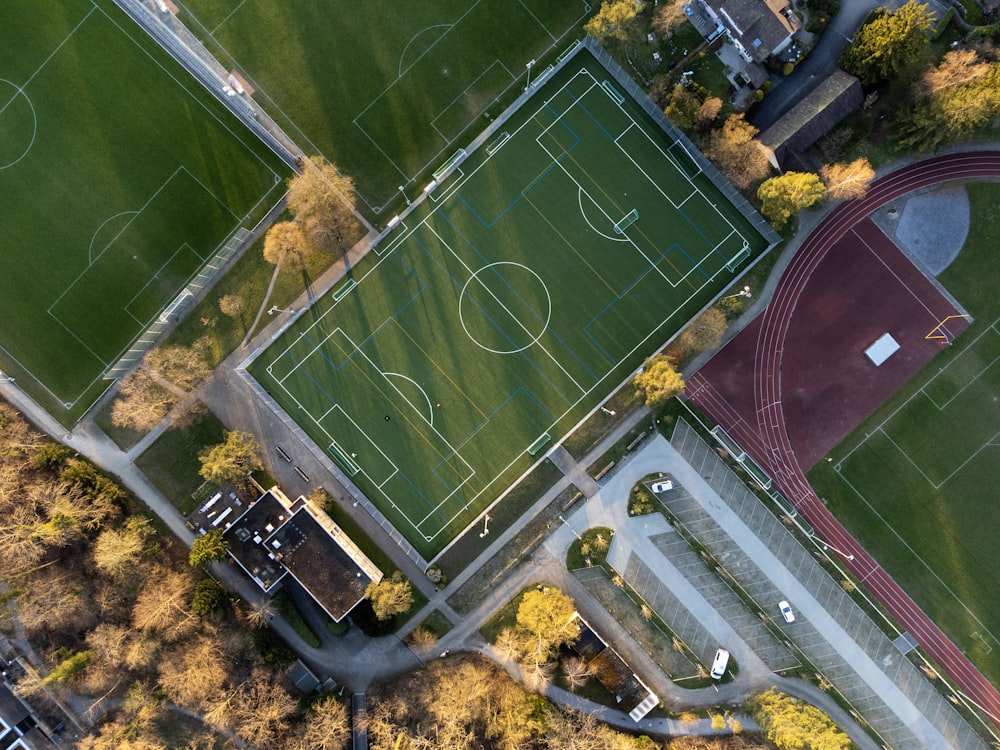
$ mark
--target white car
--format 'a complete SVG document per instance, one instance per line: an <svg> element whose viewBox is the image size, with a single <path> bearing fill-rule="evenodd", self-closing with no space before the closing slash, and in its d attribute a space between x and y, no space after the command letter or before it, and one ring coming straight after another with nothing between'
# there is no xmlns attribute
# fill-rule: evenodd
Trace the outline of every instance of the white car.
<svg viewBox="0 0 1000 750"><path fill-rule="evenodd" d="M778 605L781 613L786 623L793 623L795 620L795 616L788 602L786 601L781 601Z"/></svg>
<svg viewBox="0 0 1000 750"><path fill-rule="evenodd" d="M672 481L668 480L663 480L662 481L654 482L651 486L652 493L659 494L673 489L673 485Z"/></svg>
<svg viewBox="0 0 1000 750"><path fill-rule="evenodd" d="M717 680L723 677L727 669L730 656L729 652L725 649L719 648L716 653L711 669L710 674L711 678Z"/></svg>

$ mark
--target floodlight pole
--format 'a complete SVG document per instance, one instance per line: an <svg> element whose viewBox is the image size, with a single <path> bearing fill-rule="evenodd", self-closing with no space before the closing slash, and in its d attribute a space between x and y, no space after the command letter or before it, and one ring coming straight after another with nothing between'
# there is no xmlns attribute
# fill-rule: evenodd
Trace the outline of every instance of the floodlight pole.
<svg viewBox="0 0 1000 750"><path fill-rule="evenodd" d="M536 61L535 59L531 59L526 65L527 71L527 76L525 90L526 92L530 87L530 74L532 66L534 65Z"/></svg>
<svg viewBox="0 0 1000 750"><path fill-rule="evenodd" d="M478 535L481 539L486 537L489 533L488 525L491 518L487 513L484 519L484 530Z"/></svg>
<svg viewBox="0 0 1000 750"><path fill-rule="evenodd" d="M404 186L400 185L398 188L404 198L405 201L407 206L411 206L411 202L410 200L407 196L404 190Z"/></svg>
<svg viewBox="0 0 1000 750"><path fill-rule="evenodd" d="M284 309L280 308L275 305L268 310L268 315L272 315L276 313L276 312L281 313L288 313L292 314L296 311L292 308Z"/></svg>
<svg viewBox="0 0 1000 750"><path fill-rule="evenodd" d="M600 407L600 408L602 412L612 417L616 415L616 411L607 408L603 406Z"/></svg>
<svg viewBox="0 0 1000 750"><path fill-rule="evenodd" d="M815 537L825 548L830 549L842 556L845 560L850 561L854 561L854 555L846 552L838 548L826 541L818 538L819 537Z"/></svg>
<svg viewBox="0 0 1000 750"><path fill-rule="evenodd" d="M720 298L723 300L733 298L742 297L751 298L752 294L750 286L746 284L742 290L735 294L730 295Z"/></svg>
<svg viewBox="0 0 1000 750"><path fill-rule="evenodd" d="M582 537L577 532L563 517L561 514L558 517L560 521L564 524L571 530L578 540L582 541Z"/></svg>

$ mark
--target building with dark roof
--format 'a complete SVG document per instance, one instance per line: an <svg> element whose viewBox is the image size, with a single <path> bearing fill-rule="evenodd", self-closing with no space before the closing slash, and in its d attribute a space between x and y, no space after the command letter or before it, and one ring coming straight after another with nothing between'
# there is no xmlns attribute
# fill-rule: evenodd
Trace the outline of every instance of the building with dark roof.
<svg viewBox="0 0 1000 750"><path fill-rule="evenodd" d="M771 152L772 163L782 169L789 158L807 149L849 115L858 109L864 100L859 79L837 68L830 76L821 82L806 96L769 128L758 136L758 141Z"/></svg>
<svg viewBox="0 0 1000 750"><path fill-rule="evenodd" d="M578 619L581 626L579 636L571 647L584 660L595 677L615 698L620 708L627 713L637 723L659 704L659 699L632 670L613 648L607 645L603 640L579 614L575 612L574 617Z"/></svg>
<svg viewBox="0 0 1000 750"><path fill-rule="evenodd" d="M50 750L56 746L42 730L37 716L4 682L0 682L0 747L4 750Z"/></svg>
<svg viewBox="0 0 1000 750"><path fill-rule="evenodd" d="M286 576L295 580L337 623L362 600L369 582L382 580L382 573L344 532L324 513L313 510L303 496L292 502L277 488L272 488L251 504L226 530L223 537L229 544L229 554L266 593L271 594L280 589Z"/></svg>
<svg viewBox="0 0 1000 750"><path fill-rule="evenodd" d="M747 62L762 62L770 56L779 54L792 44L794 36L802 27L802 23L787 0L691 0L688 16L694 22L694 18L709 19L708 23L694 24L709 42L724 32L728 38Z"/></svg>

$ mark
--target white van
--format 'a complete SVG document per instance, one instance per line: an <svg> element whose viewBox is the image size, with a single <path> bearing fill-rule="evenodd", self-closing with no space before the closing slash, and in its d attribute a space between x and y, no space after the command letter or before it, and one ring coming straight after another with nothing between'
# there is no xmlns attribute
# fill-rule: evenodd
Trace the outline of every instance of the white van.
<svg viewBox="0 0 1000 750"><path fill-rule="evenodd" d="M716 679L721 679L724 675L727 668L730 655L727 649L719 648L716 653L710 673L711 678Z"/></svg>

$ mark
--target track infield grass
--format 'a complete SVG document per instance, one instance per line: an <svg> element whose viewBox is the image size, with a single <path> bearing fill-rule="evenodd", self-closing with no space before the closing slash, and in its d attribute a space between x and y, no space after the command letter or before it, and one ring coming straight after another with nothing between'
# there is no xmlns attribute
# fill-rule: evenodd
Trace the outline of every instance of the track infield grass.
<svg viewBox="0 0 1000 750"><path fill-rule="evenodd" d="M252 374L425 557L432 557L698 311L759 257L768 243L697 168L688 155L610 84L602 66L584 50L556 74L505 124L504 132L469 157L380 243L373 268L348 279L305 312L251 367Z"/></svg>
<svg viewBox="0 0 1000 750"><path fill-rule="evenodd" d="M388 202L400 199L398 187L420 190L415 182L432 164L443 160L468 129L482 130L501 109L495 101L524 87L528 62L565 49L578 35L591 6L581 0L440 0L429 3L402 3L391 0L334 0L324 3L276 3L271 0L182 0L181 18L225 65L237 68L255 87L254 98L303 150L322 154L355 179L361 206L373 215Z"/></svg>
<svg viewBox="0 0 1000 750"><path fill-rule="evenodd" d="M102 376L216 253L239 225L248 225L280 196L285 168L110 2L59 0L39 16L37 4L25 0L5 4L0 44L7 53L0 63L0 213L8 249L0 265L0 293L5 298L0 365L60 420L74 422L109 384Z"/></svg>
<svg viewBox="0 0 1000 750"><path fill-rule="evenodd" d="M969 329L829 454L832 461L821 461L808 476L812 485L834 513L914 599L995 684L1000 684L1000 592L995 583L1000 574L1000 559L993 553L1000 515L996 501L1000 479L1000 308L996 296L997 273L991 259L1000 238L1000 186L993 184L968 185L973 223L964 249L938 280L977 318Z"/></svg>

